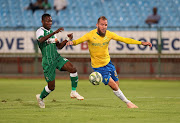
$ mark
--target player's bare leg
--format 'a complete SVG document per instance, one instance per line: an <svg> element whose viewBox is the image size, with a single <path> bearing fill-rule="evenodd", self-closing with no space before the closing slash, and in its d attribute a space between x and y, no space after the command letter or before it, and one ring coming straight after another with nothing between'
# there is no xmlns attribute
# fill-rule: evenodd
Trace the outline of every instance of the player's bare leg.
<svg viewBox="0 0 180 123"><path fill-rule="evenodd" d="M71 83L72 89L70 95L71 98L76 98L78 100L84 100L84 97L82 96L77 92L76 91L77 86L78 82L78 76L76 68L69 62L68 62L65 64L64 65L61 69L61 70L68 71L70 74Z"/></svg>
<svg viewBox="0 0 180 123"><path fill-rule="evenodd" d="M51 93L55 88L55 80L48 82L48 85L44 87L43 92L42 90L41 94L37 94L36 97L38 103L40 108L45 108L45 104L43 99L47 96L50 94L48 93Z"/></svg>
<svg viewBox="0 0 180 123"><path fill-rule="evenodd" d="M115 95L119 98L124 102L125 102L128 108L139 108L137 106L127 99L119 88L118 86L119 82L117 81L116 83L111 77L108 84L110 87L111 87Z"/></svg>

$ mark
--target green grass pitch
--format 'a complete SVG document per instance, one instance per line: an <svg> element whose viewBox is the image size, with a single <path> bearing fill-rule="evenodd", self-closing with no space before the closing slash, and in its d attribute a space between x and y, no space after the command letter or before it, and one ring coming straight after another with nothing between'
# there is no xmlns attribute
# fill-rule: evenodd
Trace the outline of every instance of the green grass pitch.
<svg viewBox="0 0 180 123"><path fill-rule="evenodd" d="M43 123L108 123L118 123L122 122L129 123L180 123L180 81L156 80L120 80L120 87L123 92L126 96L129 99L139 107L138 109L128 109L122 101L116 97L110 88L102 83L97 86L92 85L88 80L79 80L77 91L86 98L82 102L75 99L70 99L70 93L71 89L70 80L56 80L56 87L55 91L50 94L45 100L46 108L44 109L40 109L37 104L36 100L35 95L41 92L46 83L44 79L0 79L0 123Z"/></svg>

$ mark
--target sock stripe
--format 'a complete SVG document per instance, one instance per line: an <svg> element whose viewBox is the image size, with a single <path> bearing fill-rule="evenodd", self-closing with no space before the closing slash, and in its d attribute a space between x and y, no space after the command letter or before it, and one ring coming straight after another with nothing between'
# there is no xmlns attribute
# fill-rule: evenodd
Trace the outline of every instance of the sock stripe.
<svg viewBox="0 0 180 123"><path fill-rule="evenodd" d="M75 73L70 73L70 77L76 77L78 75L77 72Z"/></svg>
<svg viewBox="0 0 180 123"><path fill-rule="evenodd" d="M45 88L46 92L50 93L52 91L47 87L49 86L45 86Z"/></svg>
<svg viewBox="0 0 180 123"><path fill-rule="evenodd" d="M119 89L116 91L113 90L114 94L124 102L127 103L131 102L128 100L120 89Z"/></svg>

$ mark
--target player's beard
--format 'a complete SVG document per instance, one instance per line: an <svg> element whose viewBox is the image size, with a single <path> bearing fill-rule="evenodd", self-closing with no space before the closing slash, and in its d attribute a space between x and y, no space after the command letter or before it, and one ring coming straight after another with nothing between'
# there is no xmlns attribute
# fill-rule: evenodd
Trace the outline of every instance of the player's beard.
<svg viewBox="0 0 180 123"><path fill-rule="evenodd" d="M101 32L101 31L98 27L98 34L103 37L105 36L106 32L105 30L105 33Z"/></svg>

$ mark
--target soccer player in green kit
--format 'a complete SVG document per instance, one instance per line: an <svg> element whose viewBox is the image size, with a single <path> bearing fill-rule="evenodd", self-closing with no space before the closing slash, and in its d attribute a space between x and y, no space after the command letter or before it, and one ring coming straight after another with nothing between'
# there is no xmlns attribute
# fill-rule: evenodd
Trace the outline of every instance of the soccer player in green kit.
<svg viewBox="0 0 180 123"><path fill-rule="evenodd" d="M60 49L61 49L65 46L67 42L73 38L73 36L72 34L68 34L66 40L60 43L57 39L56 34L64 30L62 27L53 32L51 29L52 21L52 19L50 15L48 14L43 14L42 17L42 27L39 28L36 32L36 37L38 41L38 45L41 51L42 55L42 64L43 68L44 76L46 80L48 85L44 87L43 92L42 90L41 94L37 94L36 97L37 100L40 108L45 108L45 105L43 99L51 92L55 89L55 70L57 69L61 71L68 71L70 74L71 83L72 87L72 92L71 90L70 97L72 98L76 98L79 100L83 100L84 98L76 92L76 89L78 81L78 76L76 68L72 65L68 59L61 57L61 55L57 52L57 48Z"/></svg>

